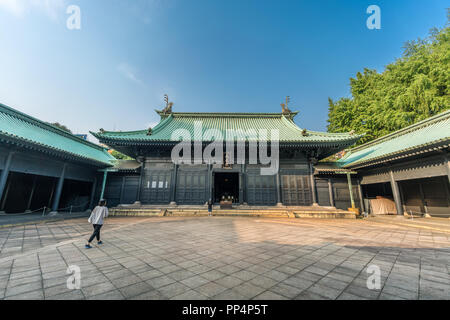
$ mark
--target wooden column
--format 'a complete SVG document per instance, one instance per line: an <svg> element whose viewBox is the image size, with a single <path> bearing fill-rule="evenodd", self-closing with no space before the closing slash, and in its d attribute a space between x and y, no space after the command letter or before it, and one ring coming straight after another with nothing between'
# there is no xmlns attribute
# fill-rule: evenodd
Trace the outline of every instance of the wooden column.
<svg viewBox="0 0 450 320"><path fill-rule="evenodd" d="M141 169L139 178L139 182L137 196L136 203L140 203L141 199L141 191L142 187L143 177L145 173L145 158L141 163Z"/></svg>
<svg viewBox="0 0 450 320"><path fill-rule="evenodd" d="M314 170L313 165L310 161L309 165L310 167L310 173L311 189L313 204L314 205L318 205L317 199L316 186L314 176Z"/></svg>
<svg viewBox="0 0 450 320"><path fill-rule="evenodd" d="M10 188L11 184L11 181L13 177L13 175L11 175L10 178L7 183L6 189L5 189L3 198L0 204L0 212L4 213L6 203Z"/></svg>
<svg viewBox="0 0 450 320"><path fill-rule="evenodd" d="M12 161L12 160L14 153L13 151L10 151L7 157L4 168L1 173L0 178L0 200L2 199L5 189L5 188L8 178Z"/></svg>
<svg viewBox="0 0 450 320"><path fill-rule="evenodd" d="M329 178L328 181L329 196L330 200L330 205L333 207L335 207L335 205L333 189L331 178Z"/></svg>
<svg viewBox="0 0 450 320"><path fill-rule="evenodd" d="M353 194L352 182L351 178L351 174L349 173L347 173L347 178L349 190L350 197L351 203L351 207L354 208L355 208L355 204Z"/></svg>
<svg viewBox="0 0 450 320"><path fill-rule="evenodd" d="M176 190L178 171L178 164L174 164L173 174L172 175L173 179L172 180L170 202L171 205L176 205Z"/></svg>
<svg viewBox="0 0 450 320"><path fill-rule="evenodd" d="M358 180L358 190L360 201L361 212L365 212L365 206L363 194L362 189L361 182L359 178Z"/></svg>
<svg viewBox="0 0 450 320"><path fill-rule="evenodd" d="M279 171L278 171L276 176L276 180L277 196L277 206L282 206L281 191L281 179Z"/></svg>
<svg viewBox="0 0 450 320"><path fill-rule="evenodd" d="M108 171L105 168L103 176L102 185L100 196L100 200L103 200L104 198L105 189L106 185Z"/></svg>
<svg viewBox="0 0 450 320"><path fill-rule="evenodd" d="M403 208L400 195L398 184L395 180L394 177L393 171L391 170L389 171L390 175L390 181L394 199L398 215L403 215Z"/></svg>
<svg viewBox="0 0 450 320"><path fill-rule="evenodd" d="M56 189L56 192L53 201L52 208L52 212L56 214L59 206L60 199L62 192L65 176L67 165L68 164L64 164L60 177L59 177Z"/></svg>
<svg viewBox="0 0 450 320"><path fill-rule="evenodd" d="M209 202L210 198L213 203L212 194L213 181L212 176L212 165L208 163L208 179L207 177L208 185L208 189L207 196Z"/></svg>
<svg viewBox="0 0 450 320"><path fill-rule="evenodd" d="M90 198L89 209L92 209L94 206L94 201L96 189L97 183L97 177L95 177L93 182L92 185L91 193Z"/></svg>

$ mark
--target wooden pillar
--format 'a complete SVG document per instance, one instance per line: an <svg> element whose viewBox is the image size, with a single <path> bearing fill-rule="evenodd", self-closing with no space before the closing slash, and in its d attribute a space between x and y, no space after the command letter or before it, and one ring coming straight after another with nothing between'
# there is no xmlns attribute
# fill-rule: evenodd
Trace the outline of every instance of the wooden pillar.
<svg viewBox="0 0 450 320"><path fill-rule="evenodd" d="M136 203L140 203L141 199L141 191L142 187L143 177L145 173L145 158L141 163L141 169L139 179Z"/></svg>
<svg viewBox="0 0 450 320"><path fill-rule="evenodd" d="M355 204L353 194L352 182L351 178L351 174L349 173L347 173L347 178L349 190L351 205L352 208L355 208Z"/></svg>
<svg viewBox="0 0 450 320"><path fill-rule="evenodd" d="M242 203L243 205L247 205L247 199L248 195L247 190L247 167L245 163L243 165L242 163L243 181L243 199Z"/></svg>
<svg viewBox="0 0 450 320"><path fill-rule="evenodd" d="M92 209L94 206L94 201L96 189L97 183L97 177L94 177L94 182L93 180L92 186L90 198L89 209Z"/></svg>
<svg viewBox="0 0 450 320"><path fill-rule="evenodd" d="M310 173L311 189L313 204L317 206L318 204L317 199L316 186L314 176L314 170L313 165L310 161L309 167L310 165Z"/></svg>
<svg viewBox="0 0 450 320"><path fill-rule="evenodd" d="M100 196L100 200L103 200L104 198L105 189L106 185L107 177L108 172L106 168L104 171L102 185Z"/></svg>
<svg viewBox="0 0 450 320"><path fill-rule="evenodd" d="M277 196L277 206L282 206L281 190L281 179L279 171L278 171L276 176L276 180Z"/></svg>
<svg viewBox="0 0 450 320"><path fill-rule="evenodd" d="M362 190L361 182L359 178L358 180L358 190L360 201L361 212L365 212L365 207L364 198Z"/></svg>
<svg viewBox="0 0 450 320"><path fill-rule="evenodd" d="M30 212L31 210L31 205L33 197L35 190L37 178L37 176L34 176L33 180L32 187L27 204L26 211L26 212Z"/></svg>
<svg viewBox="0 0 450 320"><path fill-rule="evenodd" d="M395 180L394 177L393 171L391 169L390 171L390 181L394 199L398 215L403 215L403 208L400 195L398 184Z"/></svg>
<svg viewBox="0 0 450 320"><path fill-rule="evenodd" d="M208 171L207 175L208 175L207 179L208 183L208 187L207 196L209 202L210 198L213 203L212 194L212 185L213 181L212 176L212 165L208 163L207 165L208 167Z"/></svg>
<svg viewBox="0 0 450 320"><path fill-rule="evenodd" d="M172 177L173 177L172 182L171 189L170 204L172 205L176 205L176 191L177 183L178 169L179 165L175 163L174 165Z"/></svg>
<svg viewBox="0 0 450 320"><path fill-rule="evenodd" d="M68 164L64 164L63 167L60 177L59 177L56 189L56 192L53 201L52 208L52 212L56 214L59 206L60 199L62 192L65 176L67 165Z"/></svg>
<svg viewBox="0 0 450 320"><path fill-rule="evenodd" d="M1 173L0 178L0 200L2 199L5 189L5 188L8 178L12 161L12 160L14 153L13 151L10 151L8 154L5 164L4 168Z"/></svg>
<svg viewBox="0 0 450 320"><path fill-rule="evenodd" d="M334 195L333 191L333 187L332 183L331 178L328 178L328 188L329 192L330 204L332 207L335 207Z"/></svg>
<svg viewBox="0 0 450 320"><path fill-rule="evenodd" d="M5 188L3 199L0 199L1 200L0 207L0 212L3 213L4 213L6 203L10 188L11 184L11 180L12 180L14 175L12 174L11 174L7 183L6 190Z"/></svg>

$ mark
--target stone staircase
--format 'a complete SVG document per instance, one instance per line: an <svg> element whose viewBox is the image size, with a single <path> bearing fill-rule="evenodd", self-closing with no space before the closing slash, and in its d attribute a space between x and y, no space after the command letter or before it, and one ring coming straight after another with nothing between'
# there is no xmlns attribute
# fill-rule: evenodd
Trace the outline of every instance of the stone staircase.
<svg viewBox="0 0 450 320"><path fill-rule="evenodd" d="M252 217L283 218L322 218L326 219L343 218L356 219L355 213L338 209L326 207L311 207L238 207L231 209L221 209L216 206L213 210L213 216L229 216ZM193 207L185 206L169 206L165 207L161 206L120 206L115 208L110 209L110 216L123 217L129 216L136 217L195 217L208 216L208 212L206 206Z"/></svg>

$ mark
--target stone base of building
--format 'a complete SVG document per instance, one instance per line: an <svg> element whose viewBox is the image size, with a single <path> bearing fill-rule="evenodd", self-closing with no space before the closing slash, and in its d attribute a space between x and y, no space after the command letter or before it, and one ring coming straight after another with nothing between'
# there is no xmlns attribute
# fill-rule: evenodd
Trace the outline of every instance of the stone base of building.
<svg viewBox="0 0 450 320"><path fill-rule="evenodd" d="M273 206L259 206L237 205L230 209L220 209L220 206L214 206L212 216L231 216L254 217L281 218L325 218L329 219L340 218L345 218L356 219L355 213L330 207L313 206L303 207ZM179 206L169 205L165 206L157 205L136 206L130 205L122 205L115 208L110 209L110 216L118 216L122 217L126 216L167 217L193 217L208 216L209 214L206 206Z"/></svg>

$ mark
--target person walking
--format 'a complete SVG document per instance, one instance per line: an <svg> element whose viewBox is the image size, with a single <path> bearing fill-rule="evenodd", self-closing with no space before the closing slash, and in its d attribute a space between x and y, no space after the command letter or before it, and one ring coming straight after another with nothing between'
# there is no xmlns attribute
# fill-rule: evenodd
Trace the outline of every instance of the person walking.
<svg viewBox="0 0 450 320"><path fill-rule="evenodd" d="M212 201L213 200L209 199L208 204L208 215L211 216L212 216L212 207L213 205L212 206Z"/></svg>
<svg viewBox="0 0 450 320"><path fill-rule="evenodd" d="M100 230L102 227L104 222L104 218L108 217L108 209L106 206L106 200L102 199L92 212L88 220L90 222L89 223L93 224L94 231L90 238L89 237L88 243L84 247L88 249L92 248L91 243L96 237L98 245L100 245L103 243L100 239Z"/></svg>

